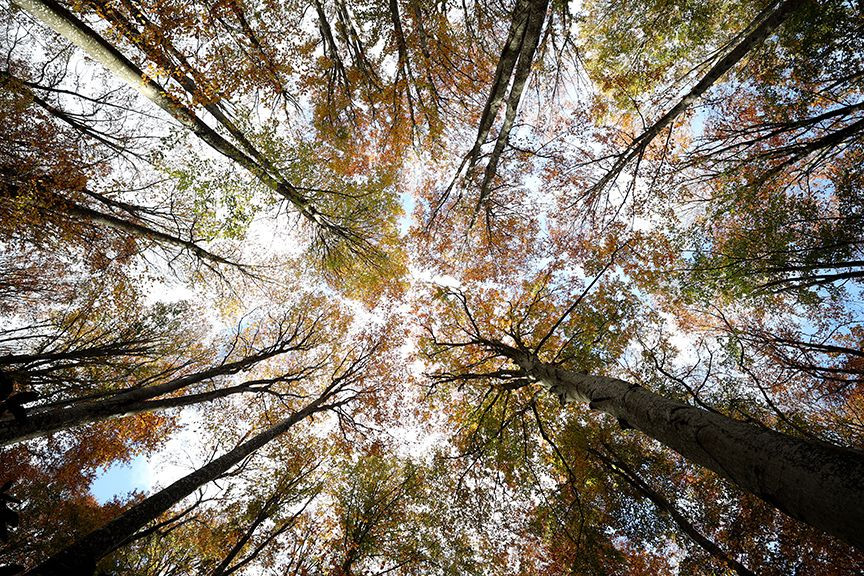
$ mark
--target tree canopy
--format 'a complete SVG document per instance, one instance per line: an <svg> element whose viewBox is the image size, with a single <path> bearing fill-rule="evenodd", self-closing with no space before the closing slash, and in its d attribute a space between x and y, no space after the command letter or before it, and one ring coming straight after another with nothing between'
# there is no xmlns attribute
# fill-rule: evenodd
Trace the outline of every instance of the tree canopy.
<svg viewBox="0 0 864 576"><path fill-rule="evenodd" d="M441 0L2 0L0 85L0 574L269 575L840 575L864 572L864 10L852 0L583 0ZM94 482L133 464L149 477L105 497Z"/></svg>

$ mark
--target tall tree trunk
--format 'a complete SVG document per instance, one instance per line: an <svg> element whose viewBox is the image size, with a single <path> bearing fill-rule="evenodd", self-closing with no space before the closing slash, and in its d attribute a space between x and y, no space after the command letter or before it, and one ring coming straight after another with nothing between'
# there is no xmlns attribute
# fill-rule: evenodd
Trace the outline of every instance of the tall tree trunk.
<svg viewBox="0 0 864 576"><path fill-rule="evenodd" d="M24 574L28 576L67 576L71 574L93 574L97 561L131 540L139 530L204 485L216 479L261 447L285 432L294 425L310 415L328 408L324 403L333 391L329 389L322 395L299 411L199 469L180 479L134 506L101 528L90 533Z"/></svg>
<svg viewBox="0 0 864 576"><path fill-rule="evenodd" d="M610 170L590 189L593 191L601 191L606 185L615 180L627 164L643 154L652 141L694 102L749 53L773 33L793 11L802 5L803 0L783 0L764 9L751 24L740 42L718 61L714 65L686 95L671 109L645 130L620 154ZM770 12L772 6L777 6Z"/></svg>
<svg viewBox="0 0 864 576"><path fill-rule="evenodd" d="M637 385L616 378L571 372L543 362L529 354L508 348L502 352L510 357L528 376L544 385L564 402L588 402L590 407L613 415L624 428L636 428L688 459L713 471L792 517L832 534L864 550L864 455L828 444L795 438L657 395Z"/></svg>
<svg viewBox="0 0 864 576"><path fill-rule="evenodd" d="M507 38L498 61L491 90L482 112L474 145L468 155L469 166L473 166L477 162L481 148L486 141L491 128L497 114L506 97L506 92L518 60L530 13L530 7L527 0L517 0L511 20Z"/></svg>
<svg viewBox="0 0 864 576"><path fill-rule="evenodd" d="M233 387L213 392L192 395L184 402L183 397L158 400L155 399L216 377L230 375L244 370L261 361L286 351L278 348L158 384L121 391L107 398L80 402L47 410L40 410L38 406L27 412L24 421L9 419L0 421L0 446L16 443L80 425L107 420L114 417L133 414L151 410L171 408L209 400L236 392L229 392Z"/></svg>
<svg viewBox="0 0 864 576"><path fill-rule="evenodd" d="M122 398L110 398L100 401L92 401L66 408L58 408L48 411L43 411L33 415L27 415L23 421L8 419L0 421L0 447L21 442L71 428L104 421L114 418L173 408L179 408L210 401L240 393L253 393L262 390L252 381L210 391L158 399L129 401Z"/></svg>
<svg viewBox="0 0 864 576"><path fill-rule="evenodd" d="M168 38L160 38L160 48L167 52L167 60L174 59L179 66L171 66L168 74L194 99L202 102L202 106L229 132L245 151L268 172L278 180L282 178L269 161L248 139L246 135L222 109L218 101L210 101L217 93L217 88L194 69L181 52L177 50ZM138 46L152 62L165 62L166 56L153 49L151 41L120 13L104 0L90 0L89 4L125 37L132 44ZM145 32L149 30L154 31L159 29L133 3L127 0L124 5L142 27Z"/></svg>
<svg viewBox="0 0 864 576"><path fill-rule="evenodd" d="M329 228L327 221L294 186L277 175L272 174L263 166L223 137L170 95L161 85L146 77L137 66L88 26L65 8L52 0L14 0L15 3L46 25L82 49L91 57L165 111L218 152L242 166L259 179L264 185L285 198L310 222L320 227Z"/></svg>
<svg viewBox="0 0 864 576"><path fill-rule="evenodd" d="M496 175L499 162L510 135L525 86L531 71L545 21L549 0L532 0L528 5L528 13L526 26L519 49L518 62L513 73L512 84L507 98L504 121L501 127L486 167L475 212L479 211L488 197L492 181Z"/></svg>

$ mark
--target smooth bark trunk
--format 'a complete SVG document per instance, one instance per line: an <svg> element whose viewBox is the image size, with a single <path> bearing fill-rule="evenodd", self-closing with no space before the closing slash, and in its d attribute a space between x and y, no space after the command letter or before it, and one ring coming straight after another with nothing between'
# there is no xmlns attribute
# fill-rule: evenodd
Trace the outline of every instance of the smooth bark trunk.
<svg viewBox="0 0 864 576"><path fill-rule="evenodd" d="M618 158L609 171L593 186L591 190L601 190L618 176L627 164L636 158L641 156L653 140L693 103L758 45L771 35L786 19L790 14L802 4L803 0L784 0L768 15L763 11L750 26L750 30L737 45L715 64L698 83L667 112L653 124L642 132Z"/></svg>
<svg viewBox="0 0 864 576"><path fill-rule="evenodd" d="M492 181L496 175L499 162L512 129L523 92L533 65L535 55L539 43L549 4L548 0L534 0L529 3L526 28L521 42L517 65L513 77L512 85L507 99L504 122L497 137L496 142L485 170L476 210L478 211L487 198Z"/></svg>
<svg viewBox="0 0 864 576"><path fill-rule="evenodd" d="M12 0L18 5L40 21L86 52L91 57L165 111L221 154L239 164L259 179L264 185L285 198L309 221L319 226L328 227L321 215L293 185L270 173L266 168L247 155L209 126L173 97L159 84L145 76L138 67L87 25L66 9L52 0Z"/></svg>
<svg viewBox="0 0 864 576"><path fill-rule="evenodd" d="M825 443L798 439L658 395L639 386L616 378L583 374L562 369L542 362L528 354L511 352L509 356L527 375L541 383L564 402L588 402L590 407L612 415L626 428L632 427L650 436L692 462L708 468L792 517L839 537L860 549L864 549L864 458L861 454Z"/></svg>
<svg viewBox="0 0 864 576"><path fill-rule="evenodd" d="M474 145L468 155L469 165L473 166L477 161L481 148L486 141L492 125L505 98L507 89L516 66L529 17L529 7L526 0L519 0L516 4L507 37L497 64L493 82L489 97L482 112Z"/></svg>
<svg viewBox="0 0 864 576"><path fill-rule="evenodd" d="M150 410L161 409L185 405L181 398L165 399L157 402L155 399L216 377L233 374L243 370L258 362L284 352L279 349L256 356L249 357L159 384L121 391L105 399L80 402L67 407L41 411L38 406L27 411L27 415L23 422L11 420L0 421L0 447L35 438L73 427ZM213 399L210 392L193 395L201 401Z"/></svg>
<svg viewBox="0 0 864 576"><path fill-rule="evenodd" d="M217 399L240 393L248 393L260 391L250 383L244 383L224 388L181 396L131 402L108 398L107 400L87 402L81 405L41 412L26 417L22 423L16 420L5 420L0 423L0 446L10 445L75 427L153 411L184 407Z"/></svg>
<svg viewBox="0 0 864 576"><path fill-rule="evenodd" d="M132 539L138 531L204 485L216 479L257 450L311 414L326 409L324 403L330 393L325 393L304 408L225 454L147 498L101 528L90 533L44 562L26 572L25 576L67 576L71 574L92 574L99 560Z"/></svg>

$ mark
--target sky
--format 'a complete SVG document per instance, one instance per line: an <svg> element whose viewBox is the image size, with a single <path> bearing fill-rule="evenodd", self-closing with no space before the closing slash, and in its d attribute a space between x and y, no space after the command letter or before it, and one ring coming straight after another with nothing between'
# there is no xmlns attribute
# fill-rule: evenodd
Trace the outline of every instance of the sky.
<svg viewBox="0 0 864 576"><path fill-rule="evenodd" d="M199 409L191 407L182 411L178 420L180 429L169 438L158 451L146 456L140 454L127 463L117 462L106 468L99 469L90 487L90 492L100 504L110 501L115 497L124 500L130 492L137 491L149 494L172 483L205 464L211 452L203 447L202 440L206 443L202 429L203 422L206 417L201 415Z"/></svg>
<svg viewBox="0 0 864 576"><path fill-rule="evenodd" d="M146 458L139 456L126 463L116 462L107 468L100 469L99 474L91 485L90 491L99 503L103 504L116 498L123 499L132 491L148 492L152 485L152 470Z"/></svg>

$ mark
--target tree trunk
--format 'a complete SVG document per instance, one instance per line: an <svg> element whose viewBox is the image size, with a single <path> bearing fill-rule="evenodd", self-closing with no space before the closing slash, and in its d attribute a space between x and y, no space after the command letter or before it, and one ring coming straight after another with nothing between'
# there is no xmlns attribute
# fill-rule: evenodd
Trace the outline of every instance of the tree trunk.
<svg viewBox="0 0 864 576"><path fill-rule="evenodd" d="M205 392L158 399L129 401L122 398L111 398L101 401L93 401L75 405L70 408L60 408L31 415L27 415L23 422L11 419L0 421L0 447L21 442L71 428L104 421L119 417L124 417L147 412L184 407L217 399L240 393L253 393L259 391L250 382Z"/></svg>
<svg viewBox="0 0 864 576"><path fill-rule="evenodd" d="M478 132L473 146L468 156L469 162L469 167L475 164L479 156L481 147L485 143L492 125L498 112L506 97L506 92L520 53L521 45L529 19L529 8L527 0L517 0L513 13L507 37L497 64L493 82L489 96L484 107L478 127Z"/></svg>
<svg viewBox="0 0 864 576"><path fill-rule="evenodd" d="M233 374L248 368L258 362L284 352L278 348L255 356L251 356L159 384L120 391L114 395L104 399L79 402L70 406L40 411L38 406L28 411L23 422L10 419L0 422L0 447L38 437L79 425L107 420L114 417L133 414L151 410L182 406L201 401L205 401L235 392L229 392L233 387L218 391L193 395L184 402L182 397L153 401L158 397L166 395L215 377Z"/></svg>
<svg viewBox="0 0 864 576"><path fill-rule="evenodd" d="M52 0L12 0L18 5L40 21L86 52L91 57L165 111L217 151L242 166L258 178L264 185L285 198L308 220L318 226L327 227L320 214L292 184L271 173L263 166L247 155L209 126L169 94L161 85L146 77L136 65L73 14Z"/></svg>
<svg viewBox="0 0 864 576"><path fill-rule="evenodd" d="M332 394L329 390L304 408L225 454L147 498L101 528L90 533L25 573L26 576L66 576L70 574L90 574L94 572L96 564L103 557L130 541L139 530L204 485L216 479L238 463L309 415L327 408L323 403Z"/></svg>
<svg viewBox="0 0 864 576"><path fill-rule="evenodd" d="M794 10L800 7L802 0L782 0L771 13L766 13L769 8L764 9L749 26L750 30L737 45L718 61L714 65L698 83L671 109L633 140L627 149L622 152L612 167L597 183L592 186L592 190L601 191L606 185L615 180L627 164L636 158L641 156L653 140L679 116L752 50L772 34Z"/></svg>
<svg viewBox="0 0 864 576"><path fill-rule="evenodd" d="M489 194L489 188L496 174L500 159L508 140L513 126L524 89L530 74L545 21L549 0L532 0L528 6L528 13L526 25L519 48L518 61L513 76L512 84L507 98L504 121L500 129L492 152L486 167L475 212L481 208Z"/></svg>
<svg viewBox="0 0 864 576"><path fill-rule="evenodd" d="M525 373L545 386L565 403L580 401L617 418L622 427L638 429L693 462L708 468L792 517L823 530L848 542L857 548L864 549L864 455L828 444L794 438L771 430L745 423L655 394L639 386L616 378L583 374L561 369L542 362L528 354L511 350L506 353Z"/></svg>

